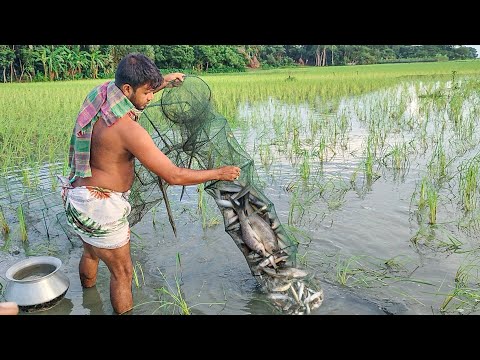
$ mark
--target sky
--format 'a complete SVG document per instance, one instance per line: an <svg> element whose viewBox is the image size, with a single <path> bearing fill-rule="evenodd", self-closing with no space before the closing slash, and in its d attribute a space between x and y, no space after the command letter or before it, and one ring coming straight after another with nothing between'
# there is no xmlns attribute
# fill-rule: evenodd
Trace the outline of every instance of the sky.
<svg viewBox="0 0 480 360"><path fill-rule="evenodd" d="M480 57L480 45L465 45L463 46L470 47L474 47L477 51L477 57Z"/></svg>

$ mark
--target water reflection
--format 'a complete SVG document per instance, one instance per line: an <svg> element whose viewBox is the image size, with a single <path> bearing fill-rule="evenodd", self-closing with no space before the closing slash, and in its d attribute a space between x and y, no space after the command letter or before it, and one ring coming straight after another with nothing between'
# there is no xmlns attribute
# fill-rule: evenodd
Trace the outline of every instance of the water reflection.
<svg viewBox="0 0 480 360"><path fill-rule="evenodd" d="M89 315L101 315L105 314L105 309L104 311L103 303L98 290L96 286L91 287L83 289L83 298L82 305L84 308L89 310Z"/></svg>

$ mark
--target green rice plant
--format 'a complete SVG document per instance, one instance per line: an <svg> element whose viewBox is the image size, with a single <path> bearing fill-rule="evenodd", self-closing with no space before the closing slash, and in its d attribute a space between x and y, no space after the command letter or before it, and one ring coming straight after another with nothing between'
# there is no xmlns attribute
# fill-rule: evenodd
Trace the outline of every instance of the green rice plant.
<svg viewBox="0 0 480 360"><path fill-rule="evenodd" d="M341 260L337 263L336 272L336 280L342 285L346 286L349 280L357 271L358 273L358 269L352 269L352 265L355 261L355 256L351 256L350 258Z"/></svg>
<svg viewBox="0 0 480 360"><path fill-rule="evenodd" d="M23 242L28 240L27 230L26 227L26 223L23 208L23 207L21 203L17 209L17 216L19 221L20 233L20 237Z"/></svg>
<svg viewBox="0 0 480 360"><path fill-rule="evenodd" d="M200 213L201 218L202 222L202 228L204 229L215 226L221 223L221 218L217 213L213 213L212 209L216 209L207 203L212 198L205 196L204 184L202 183L197 185L198 196L197 203L197 213Z"/></svg>
<svg viewBox="0 0 480 360"><path fill-rule="evenodd" d="M459 169L460 177L460 196L462 205L464 210L468 212L474 211L477 206L478 192L480 176L479 172L480 166L480 162L478 156L461 165Z"/></svg>
<svg viewBox="0 0 480 360"><path fill-rule="evenodd" d="M422 178L420 185L419 197L418 202L418 209L421 210L425 208L427 204L427 190L429 186L429 181L427 177L426 176Z"/></svg>
<svg viewBox="0 0 480 360"><path fill-rule="evenodd" d="M435 228L432 226L426 226L422 223L419 228L415 234L410 238L411 243L417 248L421 245L431 243L436 238L435 235Z"/></svg>
<svg viewBox="0 0 480 360"><path fill-rule="evenodd" d="M133 267L133 277L135 285L138 288L140 288L141 284L140 285L139 277L137 272L137 268L138 268L138 272L140 273L143 284L144 286L145 284L145 280L143 270L141 265L140 262L136 261L135 265Z"/></svg>
<svg viewBox="0 0 480 360"><path fill-rule="evenodd" d="M292 196L290 203L287 224L293 226L295 221L295 213L298 208L301 212L303 210L302 203L302 202L299 198L299 196L298 187L293 191Z"/></svg>
<svg viewBox="0 0 480 360"><path fill-rule="evenodd" d="M322 133L320 136L320 137L317 150L317 155L321 163L323 164L323 162L327 160L328 156L329 147L327 145L326 139L324 134Z"/></svg>
<svg viewBox="0 0 480 360"><path fill-rule="evenodd" d="M308 209L314 205L319 196L318 192L313 191L309 190L307 186L295 186L299 183L291 185L292 190L292 196L290 200L289 212L288 216L287 225L293 226L303 218L306 213L308 214Z"/></svg>
<svg viewBox="0 0 480 360"><path fill-rule="evenodd" d="M206 217L207 219L206 212L207 212L206 207L205 193L204 189L204 185L205 184L201 183L197 185L198 196L197 205L197 209L201 216L202 222L202 228L205 229L206 227Z"/></svg>
<svg viewBox="0 0 480 360"><path fill-rule="evenodd" d="M31 247L29 246L24 246L26 256L58 256L59 252L60 252L57 246L52 242L46 242L48 243L43 243L37 244Z"/></svg>
<svg viewBox="0 0 480 360"><path fill-rule="evenodd" d="M410 240L415 247L419 248L422 246L429 248L436 251L441 251L455 253L461 253L466 251L461 249L464 245L458 236L454 235L450 229L444 224L436 224L421 224L414 236Z"/></svg>
<svg viewBox="0 0 480 360"><path fill-rule="evenodd" d="M395 178L399 177L403 178L403 177L408 169L409 165L409 160L408 156L409 156L408 146L406 142L401 143L397 143L391 147L391 149L384 157L384 163L386 159L390 159L389 164L393 170Z"/></svg>
<svg viewBox="0 0 480 360"><path fill-rule="evenodd" d="M2 229L2 233L6 235L7 234L10 232L10 228L5 218L3 211L3 210L0 206L0 228Z"/></svg>
<svg viewBox="0 0 480 360"><path fill-rule="evenodd" d="M296 127L294 128L293 129L293 133L292 150L293 154L298 155L302 153L301 142L299 131L299 129L300 128Z"/></svg>
<svg viewBox="0 0 480 360"><path fill-rule="evenodd" d="M261 163L267 172L268 172L273 162L273 156L271 152L271 145L269 144L261 144L259 147L259 154L261 162Z"/></svg>
<svg viewBox="0 0 480 360"><path fill-rule="evenodd" d="M300 166L300 174L301 178L305 181L309 181L308 180L310 176L310 158L308 153L305 149L303 152L303 160Z"/></svg>
<svg viewBox="0 0 480 360"><path fill-rule="evenodd" d="M23 185L27 188L31 188L32 187L32 183L30 179L29 170L30 169L25 168L21 170L22 180Z"/></svg>
<svg viewBox="0 0 480 360"><path fill-rule="evenodd" d="M367 141L367 146L365 151L366 153L365 158L363 164L364 164L364 168L365 178L367 179L367 183L370 184L380 176L374 171L375 155L376 151L375 150L375 137L373 137L369 135Z"/></svg>
<svg viewBox="0 0 480 360"><path fill-rule="evenodd" d="M131 247L132 251L140 251L144 250L146 246L145 243L145 239L141 236L131 229L130 228L130 233L133 238L134 235L137 240L138 241L132 241L131 243Z"/></svg>
<svg viewBox="0 0 480 360"><path fill-rule="evenodd" d="M182 281L181 278L181 261L180 254L177 252L176 261L176 268L174 277L175 281L175 285L173 287L169 282L165 274L161 270L157 268L165 282L166 285L156 290L160 297L159 301L152 301L136 305L138 306L153 303L159 304L154 313L163 309L171 314L190 315L192 314L191 310L195 307L202 305L225 305L225 302L211 303L198 303L190 306L185 298L181 286ZM180 270L180 277L177 275Z"/></svg>
<svg viewBox="0 0 480 360"><path fill-rule="evenodd" d="M157 206L153 206L151 210L152 216L152 225L155 229L156 227L156 220Z"/></svg>
<svg viewBox="0 0 480 360"><path fill-rule="evenodd" d="M325 181L314 184L314 189L318 189L318 194L325 202L329 210L335 210L340 208L345 202L345 194L349 191L350 187L342 178L335 177L331 178L326 178Z"/></svg>
<svg viewBox="0 0 480 360"><path fill-rule="evenodd" d="M464 312L466 308L469 312L475 310L480 302L480 290L479 286L480 280L478 275L479 273L479 266L475 263L469 263L471 264L461 265L457 271L454 280L454 287L449 294L439 294L446 296L440 307L440 311L445 312L452 308L459 312Z"/></svg>
<svg viewBox="0 0 480 360"><path fill-rule="evenodd" d="M389 286L390 289L394 284L407 282L421 285L434 286L431 282L420 279L412 278L412 275L418 267L412 260L408 259L397 260L403 256L400 255L387 260L377 258L366 255L355 255L348 258L340 259L338 255L334 264L336 268L335 274L336 274L335 280L345 286L371 288ZM408 266L413 265L413 270Z"/></svg>
<svg viewBox="0 0 480 360"><path fill-rule="evenodd" d="M305 251L302 255L298 255L297 253L297 259L301 265L302 264L304 267L308 267L308 261L307 257L308 251Z"/></svg>
<svg viewBox="0 0 480 360"><path fill-rule="evenodd" d="M418 191L416 190L412 195L412 202L418 195L418 199L416 202L417 207L416 212L418 219L419 224L421 224L423 215L426 215L428 219L428 223L432 225L436 223L436 219L438 204L439 192L436 187L432 182L435 179L430 179L427 175L422 178L420 183L417 187ZM424 213L428 206L428 211L426 214Z"/></svg>
<svg viewBox="0 0 480 360"><path fill-rule="evenodd" d="M426 201L429 208L429 224L436 224L436 220L438 201L439 194L437 189L433 186L429 186L427 189L427 194L426 192L427 197Z"/></svg>
<svg viewBox="0 0 480 360"><path fill-rule="evenodd" d="M185 298L181 289L181 266L180 255L181 254L177 253L176 262L176 269L174 277L175 281L175 285L171 286L166 277L164 273L158 269L161 275L165 282L166 286L163 286L156 291L160 294L161 300L161 304L159 308L166 308L166 310L172 309L172 314L174 314L178 311L182 315L191 315L191 306L187 302ZM180 277L179 279L178 272L180 268Z"/></svg>
<svg viewBox="0 0 480 360"><path fill-rule="evenodd" d="M449 180L446 175L448 174L447 169L450 164L452 160L447 160L447 156L441 140L439 140L432 154L432 157L430 161L427 166L429 172L439 185L443 180Z"/></svg>

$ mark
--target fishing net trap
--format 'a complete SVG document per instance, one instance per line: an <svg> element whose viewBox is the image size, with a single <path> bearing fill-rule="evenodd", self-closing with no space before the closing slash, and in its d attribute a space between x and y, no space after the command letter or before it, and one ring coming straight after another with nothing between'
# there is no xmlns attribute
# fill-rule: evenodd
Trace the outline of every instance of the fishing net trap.
<svg viewBox="0 0 480 360"><path fill-rule="evenodd" d="M244 256L253 275L276 307L289 313L307 313L320 306L323 300L323 291L313 277L306 271L296 267L297 243L289 235L279 220L273 203L265 196L252 158L236 140L226 118L217 112L213 106L211 90L207 83L197 76L186 76L181 86L164 89L159 101L145 108L143 120L153 128L151 135L158 148L179 167L198 169L211 169L226 165L235 165L241 168L241 175L236 181L210 181L205 183L204 189L215 201L223 217L225 230L231 237ZM158 202L164 200L172 227L176 233L175 223L170 210L167 192L168 184L139 163L135 166L136 178L130 198L132 209L129 220L132 225L138 222L149 209Z"/></svg>

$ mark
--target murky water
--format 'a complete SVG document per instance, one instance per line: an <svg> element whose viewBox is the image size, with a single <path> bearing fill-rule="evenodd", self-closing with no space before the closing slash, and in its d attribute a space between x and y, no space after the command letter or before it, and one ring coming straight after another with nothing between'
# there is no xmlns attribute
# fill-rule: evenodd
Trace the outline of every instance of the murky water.
<svg viewBox="0 0 480 360"><path fill-rule="evenodd" d="M235 130L235 137L252 154L267 197L273 202L280 221L289 228L299 241L299 264L315 274L324 289L325 301L313 314L428 314L449 313L474 313L478 289L470 289L470 297L462 293L475 278L468 270L476 269L478 236L474 229L458 227L464 216L458 205L458 167L478 152L478 130L471 135L457 134L450 122L453 115L449 110L431 110L414 84L353 99L292 106L272 100L264 103L240 105L239 117L246 125ZM141 315L181 313L180 307L165 306L176 297L184 300L185 310L194 314L277 314L252 276L243 256L224 229L220 212L213 201L209 201L208 227L203 230L201 217L197 211L198 192L196 186L189 186L180 203L181 186L168 189L178 232L175 238L168 222L164 205L160 204L132 228L131 250L137 276L133 288L135 308L132 313ZM64 299L53 308L36 314L113 314L109 299L109 271L101 262L96 287L83 290L78 279L78 263L82 249L79 239L68 238L61 227L65 222L58 192L54 190L52 173L61 171L60 164L38 168L39 185L51 196L35 198L36 190L29 190L28 181L19 169L2 180L3 194L0 200L7 222L13 225L9 236L0 240L0 275L11 265L29 255L55 255L63 261L62 269L70 279L70 287ZM439 122L445 116L446 129L442 134L443 139L461 138L455 143L444 141L449 164L450 179L440 183L436 225L429 224L418 210L419 183L426 176L430 178L435 144L439 143ZM463 103L461 119L473 122L478 129L479 106L478 92ZM21 202L25 208L28 243L21 242L16 210ZM365 173L368 137L383 145L377 145L371 175ZM395 168L393 147L397 144L407 144L403 165ZM459 274L468 274L470 280L464 277L464 288L459 287ZM458 142L473 143L465 150L459 151Z"/></svg>

